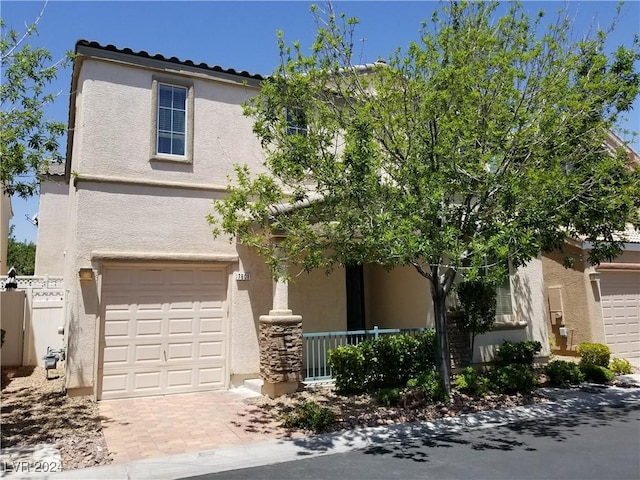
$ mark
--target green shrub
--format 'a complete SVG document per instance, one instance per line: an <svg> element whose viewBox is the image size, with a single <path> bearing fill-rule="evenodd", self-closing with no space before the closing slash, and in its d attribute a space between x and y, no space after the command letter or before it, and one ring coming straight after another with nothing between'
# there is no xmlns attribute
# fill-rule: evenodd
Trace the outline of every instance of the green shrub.
<svg viewBox="0 0 640 480"><path fill-rule="evenodd" d="M434 369L429 370L421 373L415 378L409 379L407 382L407 387L419 389L422 393L427 401L445 401L449 398L443 385L439 373Z"/></svg>
<svg viewBox="0 0 640 480"><path fill-rule="evenodd" d="M419 376L420 372L433 369L435 365L436 351L435 331L431 330L414 336L406 335L395 335L383 336L376 340L368 340L356 345L345 345L329 351L328 362L332 369L336 382L336 390L341 393L354 393L388 388L403 387L410 378Z"/></svg>
<svg viewBox="0 0 640 480"><path fill-rule="evenodd" d="M631 364L628 360L624 359L615 358L610 362L609 369L616 375L620 375L631 374L633 373L633 369Z"/></svg>
<svg viewBox="0 0 640 480"><path fill-rule="evenodd" d="M329 408L320 406L315 402L308 401L297 407L290 413L285 414L283 417L283 423L286 428L296 428L310 430L319 433L327 430L335 422L335 413Z"/></svg>
<svg viewBox="0 0 640 480"><path fill-rule="evenodd" d="M483 396L487 394L489 389L489 379L484 375L476 371L471 367L467 367L458 374L454 376L454 385L456 389L462 393L475 396Z"/></svg>
<svg viewBox="0 0 640 480"><path fill-rule="evenodd" d="M0 347L4 344L6 331L4 329L0 329Z"/></svg>
<svg viewBox="0 0 640 480"><path fill-rule="evenodd" d="M536 387L535 379L532 369L526 365L520 364L513 364L504 366L497 368L490 373L490 377L492 388L495 392L508 394L517 393L527 393L532 391Z"/></svg>
<svg viewBox="0 0 640 480"><path fill-rule="evenodd" d="M538 341L532 341L531 340L516 342L504 341L502 345L498 347L495 357L495 362L497 366L520 365L533 366L535 355L542 350L542 344Z"/></svg>
<svg viewBox="0 0 640 480"><path fill-rule="evenodd" d="M576 363L559 360L548 363L545 367L543 372L548 376L550 384L560 386L570 384L578 384L584 380L584 376L580 368Z"/></svg>
<svg viewBox="0 0 640 480"><path fill-rule="evenodd" d="M335 384L337 391L344 393L360 392L364 390L368 379L371 375L371 366L368 362L370 359L370 354L365 359L365 355L370 353L370 342L363 342L357 345L345 345L329 351L328 358L328 363L333 370L336 381Z"/></svg>
<svg viewBox="0 0 640 480"><path fill-rule="evenodd" d="M604 367L608 367L611 352L608 346L597 343L581 343L578 347L577 351L581 358L580 363Z"/></svg>
<svg viewBox="0 0 640 480"><path fill-rule="evenodd" d="M594 383L603 384L607 384L613 382L616 376L607 368L599 365L589 364L581 364L580 367L581 370L584 375L586 381Z"/></svg>
<svg viewBox="0 0 640 480"><path fill-rule="evenodd" d="M400 389L396 388L383 388L376 393L376 401L381 405L387 407L395 406L399 403L400 395Z"/></svg>

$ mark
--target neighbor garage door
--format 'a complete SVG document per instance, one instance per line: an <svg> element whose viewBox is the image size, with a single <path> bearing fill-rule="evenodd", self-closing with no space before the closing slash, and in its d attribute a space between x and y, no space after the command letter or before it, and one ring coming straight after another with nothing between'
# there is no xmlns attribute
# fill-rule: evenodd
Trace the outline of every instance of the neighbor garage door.
<svg viewBox="0 0 640 480"><path fill-rule="evenodd" d="M102 280L103 332L102 399L189 392L224 388L226 380L225 350L226 276L223 269L200 266L138 266L105 267Z"/></svg>
<svg viewBox="0 0 640 480"><path fill-rule="evenodd" d="M614 272L603 271L601 275L601 301L605 331L606 342L612 351L613 356L626 358L636 365L640 364L640 271Z"/></svg>

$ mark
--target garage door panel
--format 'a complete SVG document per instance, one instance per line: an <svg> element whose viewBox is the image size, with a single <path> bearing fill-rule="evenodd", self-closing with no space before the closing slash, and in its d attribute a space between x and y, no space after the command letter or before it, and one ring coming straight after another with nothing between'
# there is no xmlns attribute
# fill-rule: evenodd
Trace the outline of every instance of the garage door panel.
<svg viewBox="0 0 640 480"><path fill-rule="evenodd" d="M134 349L135 353L135 362L145 362L152 363L156 364L161 362L163 358L163 346L160 344L149 344L145 345L135 345Z"/></svg>
<svg viewBox="0 0 640 480"><path fill-rule="evenodd" d="M130 390L127 385L129 376L127 373L104 373L102 383L103 393L104 391L103 398L116 398L120 396L125 396L126 392Z"/></svg>
<svg viewBox="0 0 640 480"><path fill-rule="evenodd" d="M192 317L188 318L168 318L168 332L169 336L184 335L193 335L194 331L194 323L196 323L195 319Z"/></svg>
<svg viewBox="0 0 640 480"><path fill-rule="evenodd" d="M138 318L137 321L133 322L135 326L135 335L140 336L162 336L162 327L163 323L161 318Z"/></svg>
<svg viewBox="0 0 640 480"><path fill-rule="evenodd" d="M131 285L133 282L133 270L127 269L109 269L104 272L102 283L103 288L109 289L111 287L119 288L121 291L121 287Z"/></svg>
<svg viewBox="0 0 640 480"><path fill-rule="evenodd" d="M156 371L151 371L149 372L134 372L130 375L132 375L134 385L133 386L134 390L138 391L149 390L159 391L161 386L162 372Z"/></svg>
<svg viewBox="0 0 640 480"><path fill-rule="evenodd" d="M137 311L141 312L150 311L163 311L163 298L159 295L146 296L141 296L129 299L130 302L135 302L137 307Z"/></svg>
<svg viewBox="0 0 640 480"><path fill-rule="evenodd" d="M222 358L223 354L223 341L213 341L211 342L200 342L199 347L199 359L214 358Z"/></svg>
<svg viewBox="0 0 640 480"><path fill-rule="evenodd" d="M130 349L128 345L118 345L114 346L106 346L104 349L104 354L103 356L105 364L116 364L125 366L130 362L129 353Z"/></svg>
<svg viewBox="0 0 640 480"><path fill-rule="evenodd" d="M178 296L174 296L168 300L168 307L169 311L181 311L185 310L190 311L197 309L197 305L198 297L195 295L188 294L190 295Z"/></svg>
<svg viewBox="0 0 640 480"><path fill-rule="evenodd" d="M601 291L601 303L606 342L612 350L613 356L618 356L630 359L636 363L640 364L640 272L634 271L627 272L603 272L600 279Z"/></svg>
<svg viewBox="0 0 640 480"><path fill-rule="evenodd" d="M206 286L217 285L224 288L226 280L220 274L220 270L208 269L202 269L198 271L200 285L208 285Z"/></svg>
<svg viewBox="0 0 640 480"><path fill-rule="evenodd" d="M158 287L164 285L166 272L165 269L157 268L138 268L140 269L134 270L134 274L136 274L136 280L139 285L148 286L154 286Z"/></svg>
<svg viewBox="0 0 640 480"><path fill-rule="evenodd" d="M222 331L222 318L201 318L199 323L200 327L199 334L213 333Z"/></svg>
<svg viewBox="0 0 640 480"><path fill-rule="evenodd" d="M104 279L110 279L102 290L104 310L104 336L102 398L118 398L171 393L179 393L225 387L226 373L224 354L224 332L226 277L222 269L150 267L111 267L104 270Z"/></svg>
<svg viewBox="0 0 640 480"><path fill-rule="evenodd" d="M167 387L171 389L177 387L193 386L193 368L188 368L188 369L170 370L167 373Z"/></svg>
<svg viewBox="0 0 640 480"><path fill-rule="evenodd" d="M180 360L196 360L194 357L195 349L193 343L177 343L171 344L171 342L168 346L167 355L167 361Z"/></svg>
<svg viewBox="0 0 640 480"><path fill-rule="evenodd" d="M175 269L171 269L167 271L168 277L168 281L171 286L192 286L196 283L195 272L192 270Z"/></svg>
<svg viewBox="0 0 640 480"><path fill-rule="evenodd" d="M105 323L105 336L108 338L118 337L129 338L129 320L107 320Z"/></svg>
<svg viewBox="0 0 640 480"><path fill-rule="evenodd" d="M216 368L198 368L198 382L200 386L214 386L218 385L222 386L223 382L223 369L220 367Z"/></svg>

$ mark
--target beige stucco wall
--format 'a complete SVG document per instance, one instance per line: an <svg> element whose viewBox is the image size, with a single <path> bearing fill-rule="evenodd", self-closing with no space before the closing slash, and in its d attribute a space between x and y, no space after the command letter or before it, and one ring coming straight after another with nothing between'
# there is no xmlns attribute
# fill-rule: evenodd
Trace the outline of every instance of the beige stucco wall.
<svg viewBox="0 0 640 480"><path fill-rule="evenodd" d="M35 275L64 275L64 262L67 225L67 208L69 192L69 186L64 180L64 175L43 177L40 188L36 258L35 263Z"/></svg>
<svg viewBox="0 0 640 480"><path fill-rule="evenodd" d="M81 154L75 157L73 169L81 175L97 175L142 178L148 180L180 182L226 186L228 182L227 176L233 173L233 163L249 164L254 171L260 167L263 157L258 139L252 133L252 120L242 114L241 105L257 92L251 87L164 72L162 78L170 82L172 78L193 80L194 102L194 148L192 165L149 160L151 146L156 140L152 138L151 123L155 107L152 100L152 80L158 72L90 59L84 61L78 82L81 87L81 114L74 141Z"/></svg>
<svg viewBox="0 0 640 480"><path fill-rule="evenodd" d="M224 187L235 163L250 165L255 172L261 165L262 153L259 143L251 133L251 121L243 116L241 104L254 92L248 87L201 78L192 78L195 98L194 162L186 164L150 160L152 105L152 71L93 60L85 60L79 76L76 100L76 122L72 156L72 183L68 198L65 276L68 292L66 336L68 348L67 388L88 394L95 385L100 321L100 281L105 251L112 260L132 258L139 254L155 255L166 263L173 258L177 263L189 255L214 255L238 258L225 264L229 275L227 301L229 315L228 340L229 371L231 376L256 376L259 369L259 354L257 338L257 318L271 309L271 278L263 259L224 238L214 239L205 217L212 212L212 200L224 194L201 186ZM79 268L92 266L96 273L96 281L81 285L78 278ZM239 271L250 272L251 281L237 281L234 274ZM173 78L165 73L162 78ZM150 181L155 185L141 184Z"/></svg>
<svg viewBox="0 0 640 480"><path fill-rule="evenodd" d="M9 224L10 220L13 216L11 206L11 201L9 196L2 193L0 193L0 275L6 274L9 268L7 264L7 250L8 246Z"/></svg>
<svg viewBox="0 0 640 480"><path fill-rule="evenodd" d="M414 267L408 266L397 267L389 271L377 265L365 265L365 309L368 329L377 326L381 328L418 328L434 326L433 311L429 282L416 271Z"/></svg>
<svg viewBox="0 0 640 480"><path fill-rule="evenodd" d="M562 355L576 355L577 346L581 343L589 341L604 342L604 332L601 326L601 315L599 311L599 294L597 282L590 282L588 274L591 270L586 261L586 252L575 246L565 245L565 254L557 253L543 256L543 264L545 284L547 289L544 300L549 301L548 289L560 289L562 301L562 311L559 316L561 318L556 318L555 312L551 312L548 321L553 340L555 344L554 353ZM573 268L565 268L562 261L566 255L574 256L575 260ZM560 336L560 326L565 326L568 333L567 337Z"/></svg>
<svg viewBox="0 0 640 480"><path fill-rule="evenodd" d="M296 314L302 315L304 333L334 331L347 331L346 314L346 302L345 273L344 268L338 267L327 275L321 268L308 273L304 272L297 275L298 271L292 270L293 279L289 286L289 307Z"/></svg>

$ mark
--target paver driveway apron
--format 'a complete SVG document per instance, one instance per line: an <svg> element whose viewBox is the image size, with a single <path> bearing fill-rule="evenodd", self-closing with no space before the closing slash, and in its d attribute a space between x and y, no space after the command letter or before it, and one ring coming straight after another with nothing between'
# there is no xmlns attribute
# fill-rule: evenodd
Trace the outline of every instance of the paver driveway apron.
<svg viewBox="0 0 640 480"><path fill-rule="evenodd" d="M177 454L264 441L289 436L286 432L275 423L264 418L259 408L245 403L243 397L232 390L112 400L102 400L99 405L105 439L115 463L122 463L134 460L159 456Z"/></svg>

